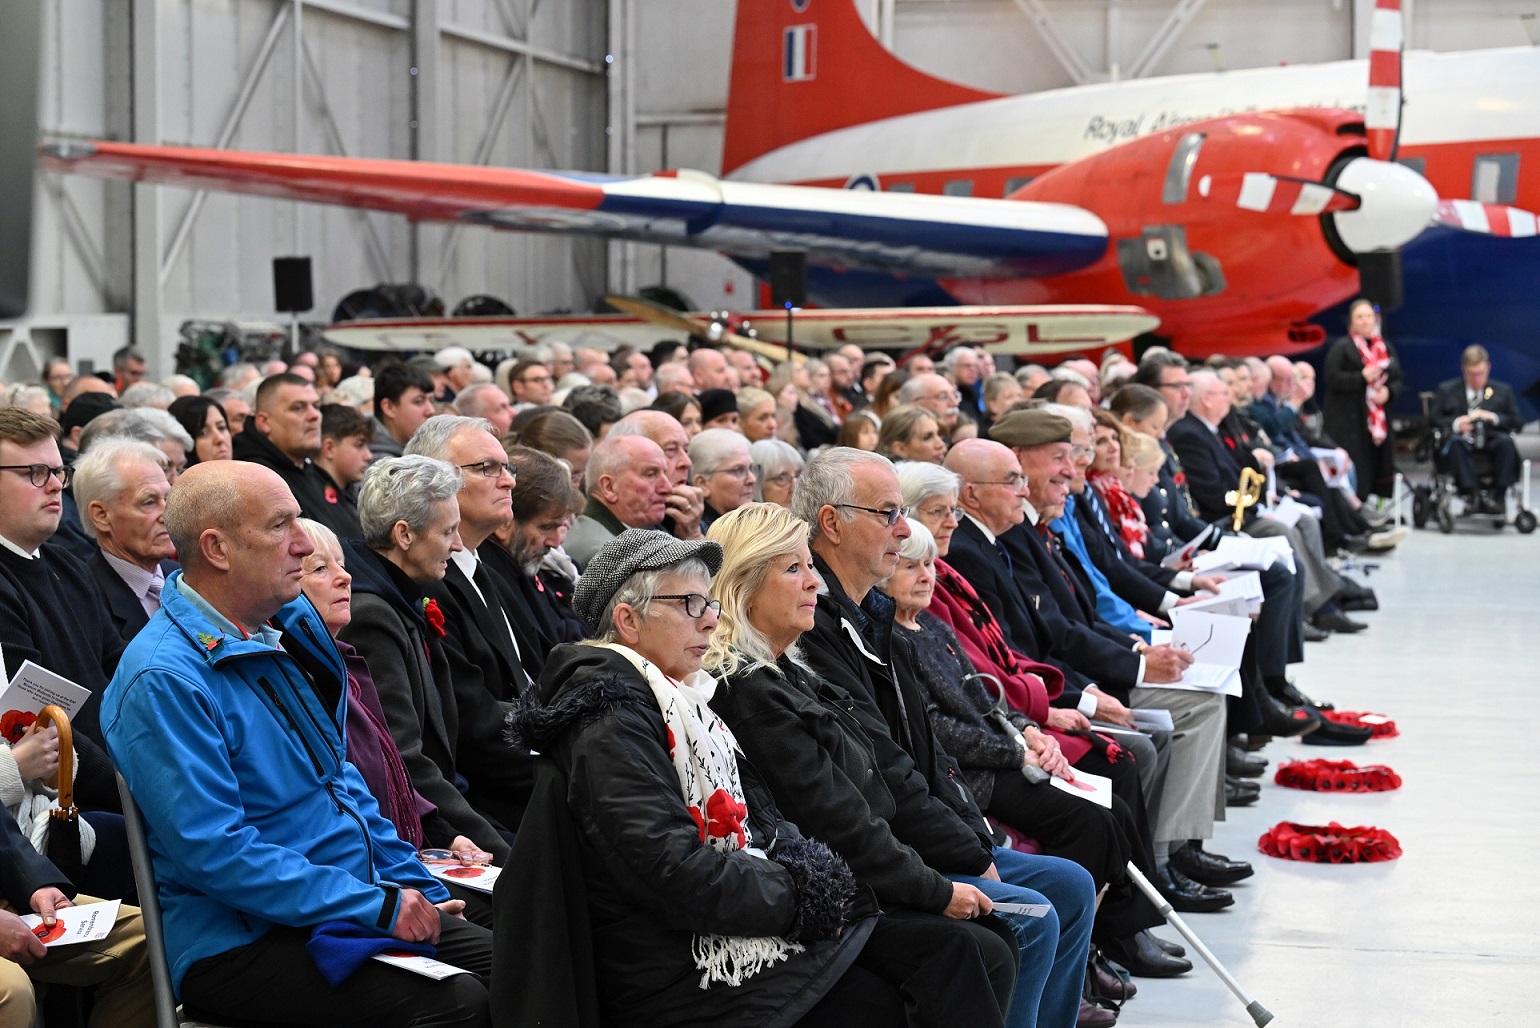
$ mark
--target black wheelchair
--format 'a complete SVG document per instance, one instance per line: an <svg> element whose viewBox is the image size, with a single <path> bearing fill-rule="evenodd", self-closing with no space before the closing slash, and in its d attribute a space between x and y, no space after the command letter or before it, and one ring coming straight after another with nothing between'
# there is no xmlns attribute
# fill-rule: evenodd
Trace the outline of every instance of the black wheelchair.
<svg viewBox="0 0 1540 1028"><path fill-rule="evenodd" d="M1501 530L1510 524L1521 534L1534 533L1538 520L1530 505L1530 461L1522 461L1520 478L1500 500L1504 509L1500 512L1482 509L1461 494L1449 465L1447 450L1453 433L1437 425L1432 416L1432 406L1437 394L1425 391L1421 395L1424 428L1415 450L1416 461L1429 463L1432 468L1432 482L1413 486L1412 522L1416 528L1424 528L1431 519L1443 534L1453 533L1457 518L1490 518L1494 528ZM1472 453L1479 489L1482 493L1494 493L1496 485L1492 456L1483 448L1478 448Z"/></svg>

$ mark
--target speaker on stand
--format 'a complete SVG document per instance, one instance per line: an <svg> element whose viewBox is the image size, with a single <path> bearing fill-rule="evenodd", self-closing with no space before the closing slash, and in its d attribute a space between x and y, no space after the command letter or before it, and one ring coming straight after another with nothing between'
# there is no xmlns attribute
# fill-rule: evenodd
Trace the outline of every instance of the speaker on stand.
<svg viewBox="0 0 1540 1028"><path fill-rule="evenodd" d="M314 309L311 261L311 257L279 257L273 259L273 271L275 302L275 310L290 313L290 352L287 357L290 361L299 352L298 323L298 314Z"/></svg>
<svg viewBox="0 0 1540 1028"><path fill-rule="evenodd" d="M772 305L785 308L787 331L786 338L787 358L791 360L793 340L793 308L805 306L807 294L807 254L802 251L775 251L770 254L769 269L769 279Z"/></svg>

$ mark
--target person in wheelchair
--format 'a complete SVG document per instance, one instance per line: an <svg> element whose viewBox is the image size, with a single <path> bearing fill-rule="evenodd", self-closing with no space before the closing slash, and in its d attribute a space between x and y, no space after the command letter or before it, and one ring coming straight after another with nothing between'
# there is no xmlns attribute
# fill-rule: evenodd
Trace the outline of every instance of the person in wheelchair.
<svg viewBox="0 0 1540 1028"><path fill-rule="evenodd" d="M1504 495L1519 479L1520 463L1512 434L1522 430L1524 421L1517 407L1513 390L1508 384L1490 380L1491 363L1487 350L1479 345L1471 345L1461 354L1462 376L1441 384L1432 411L1433 423L1445 436L1435 456L1443 469L1452 475L1461 494L1481 513L1504 514ZM1488 482L1481 481L1477 453L1484 454L1490 477Z"/></svg>

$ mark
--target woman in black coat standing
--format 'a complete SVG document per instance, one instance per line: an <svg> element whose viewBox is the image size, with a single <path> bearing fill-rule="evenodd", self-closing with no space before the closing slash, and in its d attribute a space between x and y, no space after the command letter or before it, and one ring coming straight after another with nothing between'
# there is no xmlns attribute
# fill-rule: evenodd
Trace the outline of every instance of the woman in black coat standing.
<svg viewBox="0 0 1540 1028"><path fill-rule="evenodd" d="M1389 422L1389 408L1401 390L1403 375L1396 353L1380 332L1377 311L1370 301L1360 298L1350 306L1349 333L1330 348L1324 364L1325 394L1322 406L1326 432L1349 454L1355 466L1358 498L1365 499L1372 493L1389 498L1396 472L1393 434Z"/></svg>

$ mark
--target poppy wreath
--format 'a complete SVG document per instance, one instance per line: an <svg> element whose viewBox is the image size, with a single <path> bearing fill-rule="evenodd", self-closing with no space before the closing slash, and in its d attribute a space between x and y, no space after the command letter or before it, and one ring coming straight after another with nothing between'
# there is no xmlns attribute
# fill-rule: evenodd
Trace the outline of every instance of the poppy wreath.
<svg viewBox="0 0 1540 1028"><path fill-rule="evenodd" d="M1365 716L1379 718L1385 716L1363 712L1327 710L1316 712L1331 722L1350 726L1371 729L1371 738L1387 738L1399 736L1398 728L1393 720L1376 721L1375 723L1367 723L1362 720Z"/></svg>
<svg viewBox="0 0 1540 1028"><path fill-rule="evenodd" d="M1399 842L1389 831L1369 826L1345 827L1335 822L1320 826L1282 822L1260 837L1258 845L1264 854L1281 858L1307 862L1340 863L1375 862L1396 859L1403 853Z"/></svg>
<svg viewBox="0 0 1540 1028"><path fill-rule="evenodd" d="M1297 789L1327 792L1378 792L1398 789L1402 783L1401 777L1385 765L1371 765L1360 768L1351 761L1314 760L1292 761L1282 763L1275 773L1275 782L1280 785Z"/></svg>

